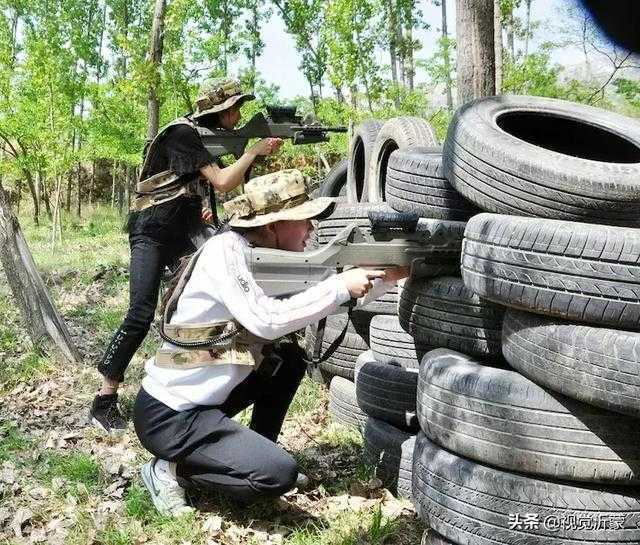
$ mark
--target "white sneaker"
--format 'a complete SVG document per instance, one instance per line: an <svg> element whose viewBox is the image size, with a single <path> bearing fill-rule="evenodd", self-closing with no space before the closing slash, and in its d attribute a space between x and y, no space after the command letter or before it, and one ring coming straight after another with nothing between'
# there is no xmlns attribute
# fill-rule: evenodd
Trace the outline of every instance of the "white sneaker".
<svg viewBox="0 0 640 545"><path fill-rule="evenodd" d="M158 512L164 515L171 516L179 516L187 513L194 512L193 508L187 505L185 497L185 491L175 480L171 481L159 478L154 470L154 467L158 459L154 458L143 465L141 469L141 476L144 483Z"/></svg>

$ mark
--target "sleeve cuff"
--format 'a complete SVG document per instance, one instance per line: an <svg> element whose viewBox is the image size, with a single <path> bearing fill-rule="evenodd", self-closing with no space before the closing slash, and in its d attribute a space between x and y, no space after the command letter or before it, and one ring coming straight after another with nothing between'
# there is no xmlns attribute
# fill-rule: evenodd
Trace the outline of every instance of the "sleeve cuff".
<svg viewBox="0 0 640 545"><path fill-rule="evenodd" d="M335 278L336 290L336 301L338 305L344 304L351 299L351 295L344 283L336 274Z"/></svg>

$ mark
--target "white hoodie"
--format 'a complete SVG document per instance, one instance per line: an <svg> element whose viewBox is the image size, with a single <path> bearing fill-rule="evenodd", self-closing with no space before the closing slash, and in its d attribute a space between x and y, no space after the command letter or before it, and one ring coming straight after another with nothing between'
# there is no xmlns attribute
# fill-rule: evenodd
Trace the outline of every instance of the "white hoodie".
<svg viewBox="0 0 640 545"><path fill-rule="evenodd" d="M254 280L245 261L244 250L249 244L242 235L234 232L226 232L207 241L180 298L171 320L171 324L204 323L235 319L250 332L261 338L273 340L300 329L329 315L350 299L350 295L343 281L335 275L300 293L285 299L279 299L267 296ZM223 403L234 388L245 379L252 370L251 366L218 364L191 369L173 369L155 366L155 358L150 358L145 365L146 375L141 385L150 395L176 411L187 410L199 405L215 406ZM358 306L365 305L391 288L393 283L376 280L373 288L365 297L358 300ZM162 348L166 350L178 349L166 341Z"/></svg>

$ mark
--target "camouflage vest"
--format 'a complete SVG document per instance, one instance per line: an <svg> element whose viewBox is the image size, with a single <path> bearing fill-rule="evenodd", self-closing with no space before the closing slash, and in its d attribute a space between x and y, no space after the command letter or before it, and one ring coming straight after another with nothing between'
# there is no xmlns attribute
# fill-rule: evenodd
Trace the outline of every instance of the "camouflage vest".
<svg viewBox="0 0 640 545"><path fill-rule="evenodd" d="M156 352L155 363L158 367L177 369L189 369L222 364L243 365L257 367L261 361L257 361L250 347L267 342L250 333L235 320L225 320L217 322L205 323L171 324L170 320L198 259L204 246L189 257L187 265L183 269L164 309L160 330L163 339L174 344L175 348L165 349L161 348ZM224 337L224 341L212 346L178 346L177 342L182 345L201 345L219 337Z"/></svg>
<svg viewBox="0 0 640 545"><path fill-rule="evenodd" d="M166 170L136 182L136 196L131 207L131 211L140 211L171 200L184 195L199 196L203 197L206 193L201 184L195 179L186 184L179 181L179 176L171 170ZM186 125L195 128L193 121L185 117L181 117L171 122L160 130L147 149L141 172L147 169L152 150L170 128L180 125Z"/></svg>

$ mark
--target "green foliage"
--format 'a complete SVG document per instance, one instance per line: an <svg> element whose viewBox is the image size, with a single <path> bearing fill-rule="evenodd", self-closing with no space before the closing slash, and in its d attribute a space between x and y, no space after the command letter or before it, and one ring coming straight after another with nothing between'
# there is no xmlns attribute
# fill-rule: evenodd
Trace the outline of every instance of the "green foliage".
<svg viewBox="0 0 640 545"><path fill-rule="evenodd" d="M23 354L16 358L9 358L0 368L0 382L6 390L18 384L34 382L44 377L54 369L54 365L49 358L40 353L36 348Z"/></svg>
<svg viewBox="0 0 640 545"><path fill-rule="evenodd" d="M158 517L157 512L150 498L148 491L140 485L132 485L127 490L125 497L125 511L126 515L144 523L150 522Z"/></svg>
<svg viewBox="0 0 640 545"><path fill-rule="evenodd" d="M47 482L51 483L55 477L62 479L66 482L68 492L75 496L80 496L94 491L103 483L105 479L101 468L97 461L91 456L82 452L65 455L55 452L45 454L38 467L38 471L40 478Z"/></svg>
<svg viewBox="0 0 640 545"><path fill-rule="evenodd" d="M14 454L26 450L32 444L18 429L15 425L7 424L9 423L0 425L0 463L11 459Z"/></svg>

